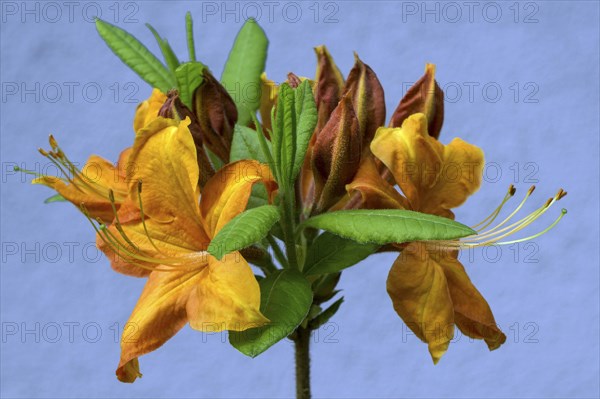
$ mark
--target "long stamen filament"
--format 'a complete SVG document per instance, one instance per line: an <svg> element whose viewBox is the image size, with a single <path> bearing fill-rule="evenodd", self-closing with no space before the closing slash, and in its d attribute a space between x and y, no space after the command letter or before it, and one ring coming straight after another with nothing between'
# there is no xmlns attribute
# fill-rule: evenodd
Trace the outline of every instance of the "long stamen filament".
<svg viewBox="0 0 600 399"><path fill-rule="evenodd" d="M504 206L515 194L516 190L512 184L511 184L507 193L502 201L499 205L490 215L480 222L472 227L472 229L479 231L483 230L489 226L497 217Z"/></svg>
<svg viewBox="0 0 600 399"><path fill-rule="evenodd" d="M532 186L525 197L513 212L496 226L478 235L469 236L459 240L433 241L426 241L432 245L442 247L440 249L453 250L495 245L507 245L534 239L544 234L554 228L558 223L567 213L566 209L562 209L560 216L549 226L537 233L523 238L507 241L501 241L501 240L526 228L548 211L553 204L565 196L567 194L561 188L554 197L549 199L540 207L521 219L506 226L503 226L510 221L523 206L526 201L534 190L534 186ZM513 186L503 200L499 207L494 210L484 221L479 223L478 226L485 224L486 226L497 217L499 211L507 200L514 194Z"/></svg>

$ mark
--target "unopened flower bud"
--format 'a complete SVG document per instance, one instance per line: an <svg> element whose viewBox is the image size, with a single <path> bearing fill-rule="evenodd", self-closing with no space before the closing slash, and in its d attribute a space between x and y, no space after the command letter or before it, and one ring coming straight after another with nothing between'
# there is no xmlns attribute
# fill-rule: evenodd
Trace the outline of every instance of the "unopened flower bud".
<svg viewBox="0 0 600 399"><path fill-rule="evenodd" d="M315 100L317 106L318 118L316 132L319 132L327 122L333 111L337 105L341 97L344 86L344 78L325 46L319 46L314 49L317 56L317 67L314 92Z"/></svg>
<svg viewBox="0 0 600 399"><path fill-rule="evenodd" d="M367 148L374 136L377 129L385 123L385 116L386 112L384 94L383 88L376 75L372 69L361 61L356 53L355 55L355 64L348 76L344 90L344 95L348 95L352 100L353 107L359 122L363 148Z"/></svg>
<svg viewBox="0 0 600 399"><path fill-rule="evenodd" d="M393 114L390 121L390 127L398 127L402 126L403 121L411 115L417 113L424 113L428 122L428 132L431 137L438 138L442 127L444 116L444 93L435 80L435 64L426 64L425 74L409 89L400 102Z"/></svg>
<svg viewBox="0 0 600 399"><path fill-rule="evenodd" d="M322 212L334 205L345 193L345 186L352 180L359 166L362 146L358 120L353 109L351 99L347 95L341 100L317 138L312 151L312 169L314 177L315 187L314 195L316 213Z"/></svg>
<svg viewBox="0 0 600 399"><path fill-rule="evenodd" d="M193 110L198 120L202 138L204 145L223 161L228 164L235 123L238 117L236 105L233 100L226 90L212 75L205 67L203 74L203 80L199 87L194 91L193 98Z"/></svg>

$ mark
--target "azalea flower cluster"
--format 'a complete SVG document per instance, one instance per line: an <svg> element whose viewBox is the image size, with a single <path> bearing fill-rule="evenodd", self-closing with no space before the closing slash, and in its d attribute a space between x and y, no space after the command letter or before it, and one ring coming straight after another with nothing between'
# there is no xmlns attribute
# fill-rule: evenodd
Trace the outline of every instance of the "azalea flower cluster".
<svg viewBox="0 0 600 399"><path fill-rule="evenodd" d="M296 324L282 335L297 340L317 328L338 310L341 300L323 311L320 306L334 297L341 271L375 252L392 251L399 253L388 274L387 287L394 309L412 331L426 343L436 364L449 347L456 326L466 336L484 341L491 351L502 345L507 338L497 326L491 308L469 278L457 255L459 249L529 240L540 234L509 241L505 238L526 228L566 194L562 190L526 217L513 220L533 191L505 218L494 225L506 202L516 194L512 185L498 207L465 237L436 235L394 242L394 237L355 248L348 244L350 238L342 232L335 242L348 246L344 256L352 261L317 273L315 264L322 261L311 247L328 227L309 224L321 216L348 211L389 210L408 211L402 215L429 214L432 225L455 219L452 211L480 188L484 159L483 150L456 137L445 146L439 140L444 118L443 93L435 79L435 65L426 64L425 73L404 96L386 124L384 91L374 71L357 56L349 74L344 77L325 46L316 47L317 71L313 80L290 73L286 81L279 86L262 74L262 96L257 112L240 125L240 108L207 67L202 70L201 82L186 105L179 90L162 91L155 87L150 98L138 105L133 122L133 145L123 151L115 165L93 154L81 170L72 163L51 135L49 150L39 150L63 172L63 177L39 176L32 182L49 186L80 209L96 231L97 243L117 272L148 280L128 322L136 327L121 340L121 357L116 373L120 381L132 382L140 376L138 358L160 347L188 323L194 329L207 332L252 330L277 322L264 293L274 285L261 283L282 270L294 269L309 291L308 305ZM218 256L210 248L218 234L262 223L260 219L241 219L255 203L281 208L281 222L268 225L265 233L249 244ZM297 132L309 127L307 145L301 159L288 159L299 171L285 173L285 164L270 154L289 145L277 133L286 124L288 111L298 123ZM97 172L94 179L84 172L91 164ZM240 145L255 140L255 145L241 152ZM302 125L307 115L315 115L313 124ZM542 233L557 225L563 213Z"/></svg>

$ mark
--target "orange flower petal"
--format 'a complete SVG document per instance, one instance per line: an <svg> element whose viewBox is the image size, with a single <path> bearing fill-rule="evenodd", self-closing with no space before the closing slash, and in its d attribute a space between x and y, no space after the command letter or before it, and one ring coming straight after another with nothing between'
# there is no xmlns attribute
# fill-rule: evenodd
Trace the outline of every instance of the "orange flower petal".
<svg viewBox="0 0 600 399"><path fill-rule="evenodd" d="M446 277L450 294L454 308L456 324L463 333L471 338L480 339L484 339L490 350L496 349L506 341L506 337L498 327L488 303L472 283L467 274L462 264L453 256L446 255L439 262Z"/></svg>
<svg viewBox="0 0 600 399"><path fill-rule="evenodd" d="M408 199L413 210L444 216L448 216L449 209L459 206L480 187L484 161L483 152L477 147L456 138L449 145L445 146L430 136L427 131L427 121L424 114L418 113L410 116L403 123L401 128L380 128L371 144L371 150L392 172L396 181Z"/></svg>
<svg viewBox="0 0 600 399"><path fill-rule="evenodd" d="M424 244L418 243L412 243L407 246L394 263L389 273L387 281L387 290L393 303L394 309L416 336L428 344L429 350L434 363L438 362L447 349L454 333L454 314L452 302L444 273L440 265L430 257Z"/></svg>
<svg viewBox="0 0 600 399"><path fill-rule="evenodd" d="M373 156L369 153L365 153L358 171L352 182L345 187L349 194L360 193L362 201L361 208L370 209L404 209L408 208L408 204L405 198L391 185L386 180L381 177Z"/></svg>
<svg viewBox="0 0 600 399"><path fill-rule="evenodd" d="M127 323L124 327L121 343L121 358L116 373L118 378L123 382L133 382L135 378L141 375L137 366L137 358L158 348L174 335L187 323L188 317L186 310L187 303L191 293L201 280L201 273L197 270L185 272L152 272L136 305Z"/></svg>
<svg viewBox="0 0 600 399"><path fill-rule="evenodd" d="M199 195L198 182L199 170L196 155L196 148L191 134L188 128L189 119L179 122L163 118L159 118L138 132L130 159L128 175L131 180L130 189L130 198L133 204L138 205L139 182L142 182L141 200L145 217L156 224L156 229L162 231L161 235L174 235L179 241L179 246L201 250L209 240L204 230L200 217L198 203Z"/></svg>
<svg viewBox="0 0 600 399"><path fill-rule="evenodd" d="M250 266L244 259L238 251L225 256L220 262L210 255L209 260L209 267L201 271L199 284L195 287L188 303L187 310L191 327L197 330L208 332L213 332L226 330L241 331L268 323L268 319L260 313L260 288Z"/></svg>
<svg viewBox="0 0 600 399"><path fill-rule="evenodd" d="M275 191L275 183L269 167L256 161L242 160L227 165L221 169L208 181L203 190L200 205L201 214L209 237L214 237L222 227L237 215L245 210L254 184L261 181L266 185L269 193Z"/></svg>
<svg viewBox="0 0 600 399"><path fill-rule="evenodd" d="M158 89L153 89L151 96L146 100L139 104L135 113L133 127L136 133L158 117L158 113L161 108L167 99L167 96Z"/></svg>

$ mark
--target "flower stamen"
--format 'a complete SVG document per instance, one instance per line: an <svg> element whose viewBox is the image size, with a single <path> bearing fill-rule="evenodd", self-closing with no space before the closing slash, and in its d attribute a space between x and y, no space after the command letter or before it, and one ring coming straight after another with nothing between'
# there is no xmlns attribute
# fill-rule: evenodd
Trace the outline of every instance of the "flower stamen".
<svg viewBox="0 0 600 399"><path fill-rule="evenodd" d="M562 209L561 214L547 227L538 233L519 239L507 241L500 241L507 237L519 232L530 225L548 211L552 205L564 197L567 193L561 188L554 197L548 199L543 205L524 217L517 221L505 226L522 208L526 201L531 195L535 189L535 185L531 187L524 198L515 209L501 223L486 231L481 231L486 227L498 216L499 211L510 197L514 194L515 190L512 184L507 194L499 206L485 219L476 226L484 225L478 230L479 234L468 236L460 240L434 241L426 241L430 244L445 250L456 250L486 246L497 245L507 245L530 240L539 237L554 228L558 223L567 213L566 209Z"/></svg>

